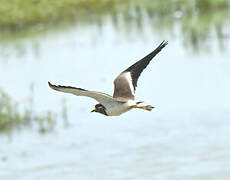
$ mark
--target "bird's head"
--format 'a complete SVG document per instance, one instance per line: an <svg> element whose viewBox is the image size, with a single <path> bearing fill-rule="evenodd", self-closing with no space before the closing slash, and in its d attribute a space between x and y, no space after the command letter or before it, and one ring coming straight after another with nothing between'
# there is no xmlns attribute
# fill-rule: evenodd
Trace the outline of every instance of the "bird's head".
<svg viewBox="0 0 230 180"><path fill-rule="evenodd" d="M107 116L106 109L102 104L96 104L95 107L91 112L97 112Z"/></svg>

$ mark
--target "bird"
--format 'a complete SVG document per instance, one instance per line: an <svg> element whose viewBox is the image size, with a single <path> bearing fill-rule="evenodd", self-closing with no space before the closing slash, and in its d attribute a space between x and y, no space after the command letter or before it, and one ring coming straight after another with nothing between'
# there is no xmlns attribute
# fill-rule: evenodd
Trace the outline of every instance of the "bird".
<svg viewBox="0 0 230 180"><path fill-rule="evenodd" d="M54 85L48 82L49 87L54 90L66 93L69 93L78 96L86 96L95 99L98 103L91 112L96 112L102 114L106 116L118 116L132 109L136 108L151 111L154 107L150 105L142 106L138 105L144 101L139 101L135 100L135 91L137 86L137 82L143 70L147 67L150 62L168 43L168 42L164 40L159 45L157 48L141 59L123 71L115 78L114 83L114 91L113 96L108 95L108 94L96 91L92 91L80 88L70 86Z"/></svg>

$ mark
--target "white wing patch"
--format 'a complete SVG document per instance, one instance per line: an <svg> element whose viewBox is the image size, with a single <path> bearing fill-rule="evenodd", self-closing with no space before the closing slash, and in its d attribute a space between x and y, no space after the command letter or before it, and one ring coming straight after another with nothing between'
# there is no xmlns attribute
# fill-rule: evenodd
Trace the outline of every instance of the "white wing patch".
<svg viewBox="0 0 230 180"><path fill-rule="evenodd" d="M134 91L134 87L132 81L131 73L129 72L125 72L127 73L124 73L125 78L126 78L128 83L133 96L135 95Z"/></svg>

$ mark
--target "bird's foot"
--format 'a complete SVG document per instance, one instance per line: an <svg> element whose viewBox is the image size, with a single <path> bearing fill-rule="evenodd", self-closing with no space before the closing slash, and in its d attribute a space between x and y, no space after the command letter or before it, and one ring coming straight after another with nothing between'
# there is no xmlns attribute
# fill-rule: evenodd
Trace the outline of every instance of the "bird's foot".
<svg viewBox="0 0 230 180"><path fill-rule="evenodd" d="M146 105L148 106L134 106L134 108L137 108L146 110L151 111L154 107L150 105Z"/></svg>
<svg viewBox="0 0 230 180"><path fill-rule="evenodd" d="M151 111L154 107L150 105L146 105L148 106L142 106L144 110L146 110Z"/></svg>

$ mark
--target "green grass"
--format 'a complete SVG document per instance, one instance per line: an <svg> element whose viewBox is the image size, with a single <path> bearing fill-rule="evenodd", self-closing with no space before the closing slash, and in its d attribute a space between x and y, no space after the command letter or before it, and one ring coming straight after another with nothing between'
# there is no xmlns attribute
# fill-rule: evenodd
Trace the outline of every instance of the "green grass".
<svg viewBox="0 0 230 180"><path fill-rule="evenodd" d="M1 27L19 27L37 24L42 24L52 22L57 22L67 17L69 18L80 15L88 16L95 13L101 14L109 11L113 9L115 0L9 0L0 0L0 23Z"/></svg>
<svg viewBox="0 0 230 180"><path fill-rule="evenodd" d="M227 9L230 5L230 0L190 0L192 1L184 0L124 0L126 1L120 0L0 0L0 25L1 29L10 28L12 29L17 28L21 28L33 25L42 24L56 23L66 19L72 18L83 19L91 17L99 17L116 12L125 12L132 6L144 6L152 8L155 14L166 15L170 15L174 12L179 10L188 13L192 13L196 11L201 12L218 9Z"/></svg>
<svg viewBox="0 0 230 180"><path fill-rule="evenodd" d="M143 17L148 16L149 25L152 26L152 30L161 35L172 34L176 24L180 22L183 42L187 48L191 48L196 51L203 51L204 43L209 41L209 35L211 30L215 30L220 42L226 34L222 30L224 26L229 19L230 15L230 0L156 0L68 0L11 0L10 4L8 0L0 0L0 47L2 55L5 56L4 60L6 60L10 50L9 46L13 44L13 48L20 51L20 47L24 47L23 42L23 38L35 38L41 35L63 31L68 31L68 28L77 27L83 27L86 25L95 24L99 30L108 17L111 21L115 29L123 33L128 37L132 28L136 29L142 33L143 28Z"/></svg>

